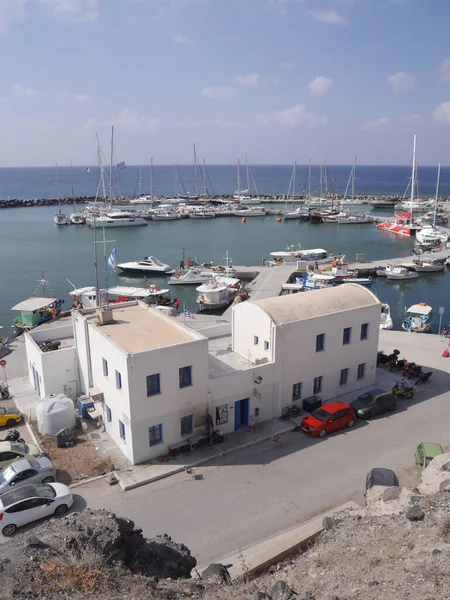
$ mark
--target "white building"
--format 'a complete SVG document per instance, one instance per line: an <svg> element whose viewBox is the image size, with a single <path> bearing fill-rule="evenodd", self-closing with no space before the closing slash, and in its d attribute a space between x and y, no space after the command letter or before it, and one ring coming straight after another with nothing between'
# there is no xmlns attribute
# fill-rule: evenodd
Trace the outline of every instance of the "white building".
<svg viewBox="0 0 450 600"><path fill-rule="evenodd" d="M42 353L36 343L39 334L48 339L50 330L26 333L30 380L42 396L72 390L97 398L96 409L101 412L106 430L133 464L139 463L206 438L207 427L216 427L226 434L255 421L261 421L280 416L282 408L292 402L299 402L315 393L325 400L374 384L381 308L380 302L370 291L358 285L347 284L341 287L238 304L232 310L232 322L196 330L138 302L127 302L108 309L89 309L73 312L72 345L53 352ZM51 333L52 338L63 333L56 326ZM57 372L51 366L58 364Z"/></svg>

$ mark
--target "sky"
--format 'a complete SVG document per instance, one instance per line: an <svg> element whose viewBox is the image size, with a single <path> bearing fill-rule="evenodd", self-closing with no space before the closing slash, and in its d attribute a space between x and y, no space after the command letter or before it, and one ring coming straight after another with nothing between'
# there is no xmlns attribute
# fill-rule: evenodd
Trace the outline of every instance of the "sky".
<svg viewBox="0 0 450 600"><path fill-rule="evenodd" d="M192 164L194 142L199 159L211 164L233 164L247 152L251 164L304 164L311 158L313 163L350 164L356 154L359 164L376 165L410 164L413 133L417 133L419 165L450 164L450 47L447 43L450 8L449 0L0 0L0 166L43 166L55 164L96 164L96 133L105 156L109 151L111 125L115 126L115 158L128 164L148 164L153 156L154 164Z"/></svg>

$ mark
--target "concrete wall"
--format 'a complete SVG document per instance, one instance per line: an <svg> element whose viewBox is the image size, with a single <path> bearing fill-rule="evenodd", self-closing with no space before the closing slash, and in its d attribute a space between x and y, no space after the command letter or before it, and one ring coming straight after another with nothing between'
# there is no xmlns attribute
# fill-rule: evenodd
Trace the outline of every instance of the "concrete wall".
<svg viewBox="0 0 450 600"><path fill-rule="evenodd" d="M251 362L265 358L269 361L274 360L274 341L272 338L271 319L268 314L256 305L251 303L244 302L232 307L232 333L233 339L232 343L233 351L245 358ZM268 349L265 349L265 342L269 343ZM255 345L255 335L258 339L258 343Z"/></svg>
<svg viewBox="0 0 450 600"><path fill-rule="evenodd" d="M373 306L310 320L276 326L277 348L277 367L280 371L280 407L286 406L292 402L292 384L302 382L302 398L313 395L314 378L322 375L322 391L318 394L325 400L374 384L376 372L376 360L379 332L380 306ZM325 333L325 351L316 352L316 336ZM347 327L352 327L351 343L343 346L343 329ZM361 323L369 323L368 340L360 340ZM346 385L340 386L340 371L349 368L348 379ZM364 379L357 380L357 368L360 363L366 363Z"/></svg>
<svg viewBox="0 0 450 600"><path fill-rule="evenodd" d="M77 348L78 368L79 368L80 388L80 392L87 394L92 384L90 373L89 344L89 338L88 321L80 314L76 311L72 311L72 320L75 344Z"/></svg>

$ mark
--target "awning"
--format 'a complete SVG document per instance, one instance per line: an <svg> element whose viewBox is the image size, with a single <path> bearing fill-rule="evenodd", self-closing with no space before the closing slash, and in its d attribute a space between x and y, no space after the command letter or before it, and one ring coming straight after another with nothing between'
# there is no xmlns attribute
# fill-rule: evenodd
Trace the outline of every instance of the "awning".
<svg viewBox="0 0 450 600"><path fill-rule="evenodd" d="M11 308L11 310L24 311L34 312L35 311L43 308L56 301L58 298L48 298L36 297L32 297L18 304Z"/></svg>

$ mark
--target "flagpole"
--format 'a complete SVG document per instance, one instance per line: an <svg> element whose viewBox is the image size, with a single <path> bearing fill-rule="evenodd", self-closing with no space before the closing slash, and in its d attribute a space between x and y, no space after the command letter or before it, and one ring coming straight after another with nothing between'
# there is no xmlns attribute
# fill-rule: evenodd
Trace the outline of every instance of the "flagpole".
<svg viewBox="0 0 450 600"><path fill-rule="evenodd" d="M183 324L185 324L186 314L185 300L183 303Z"/></svg>

